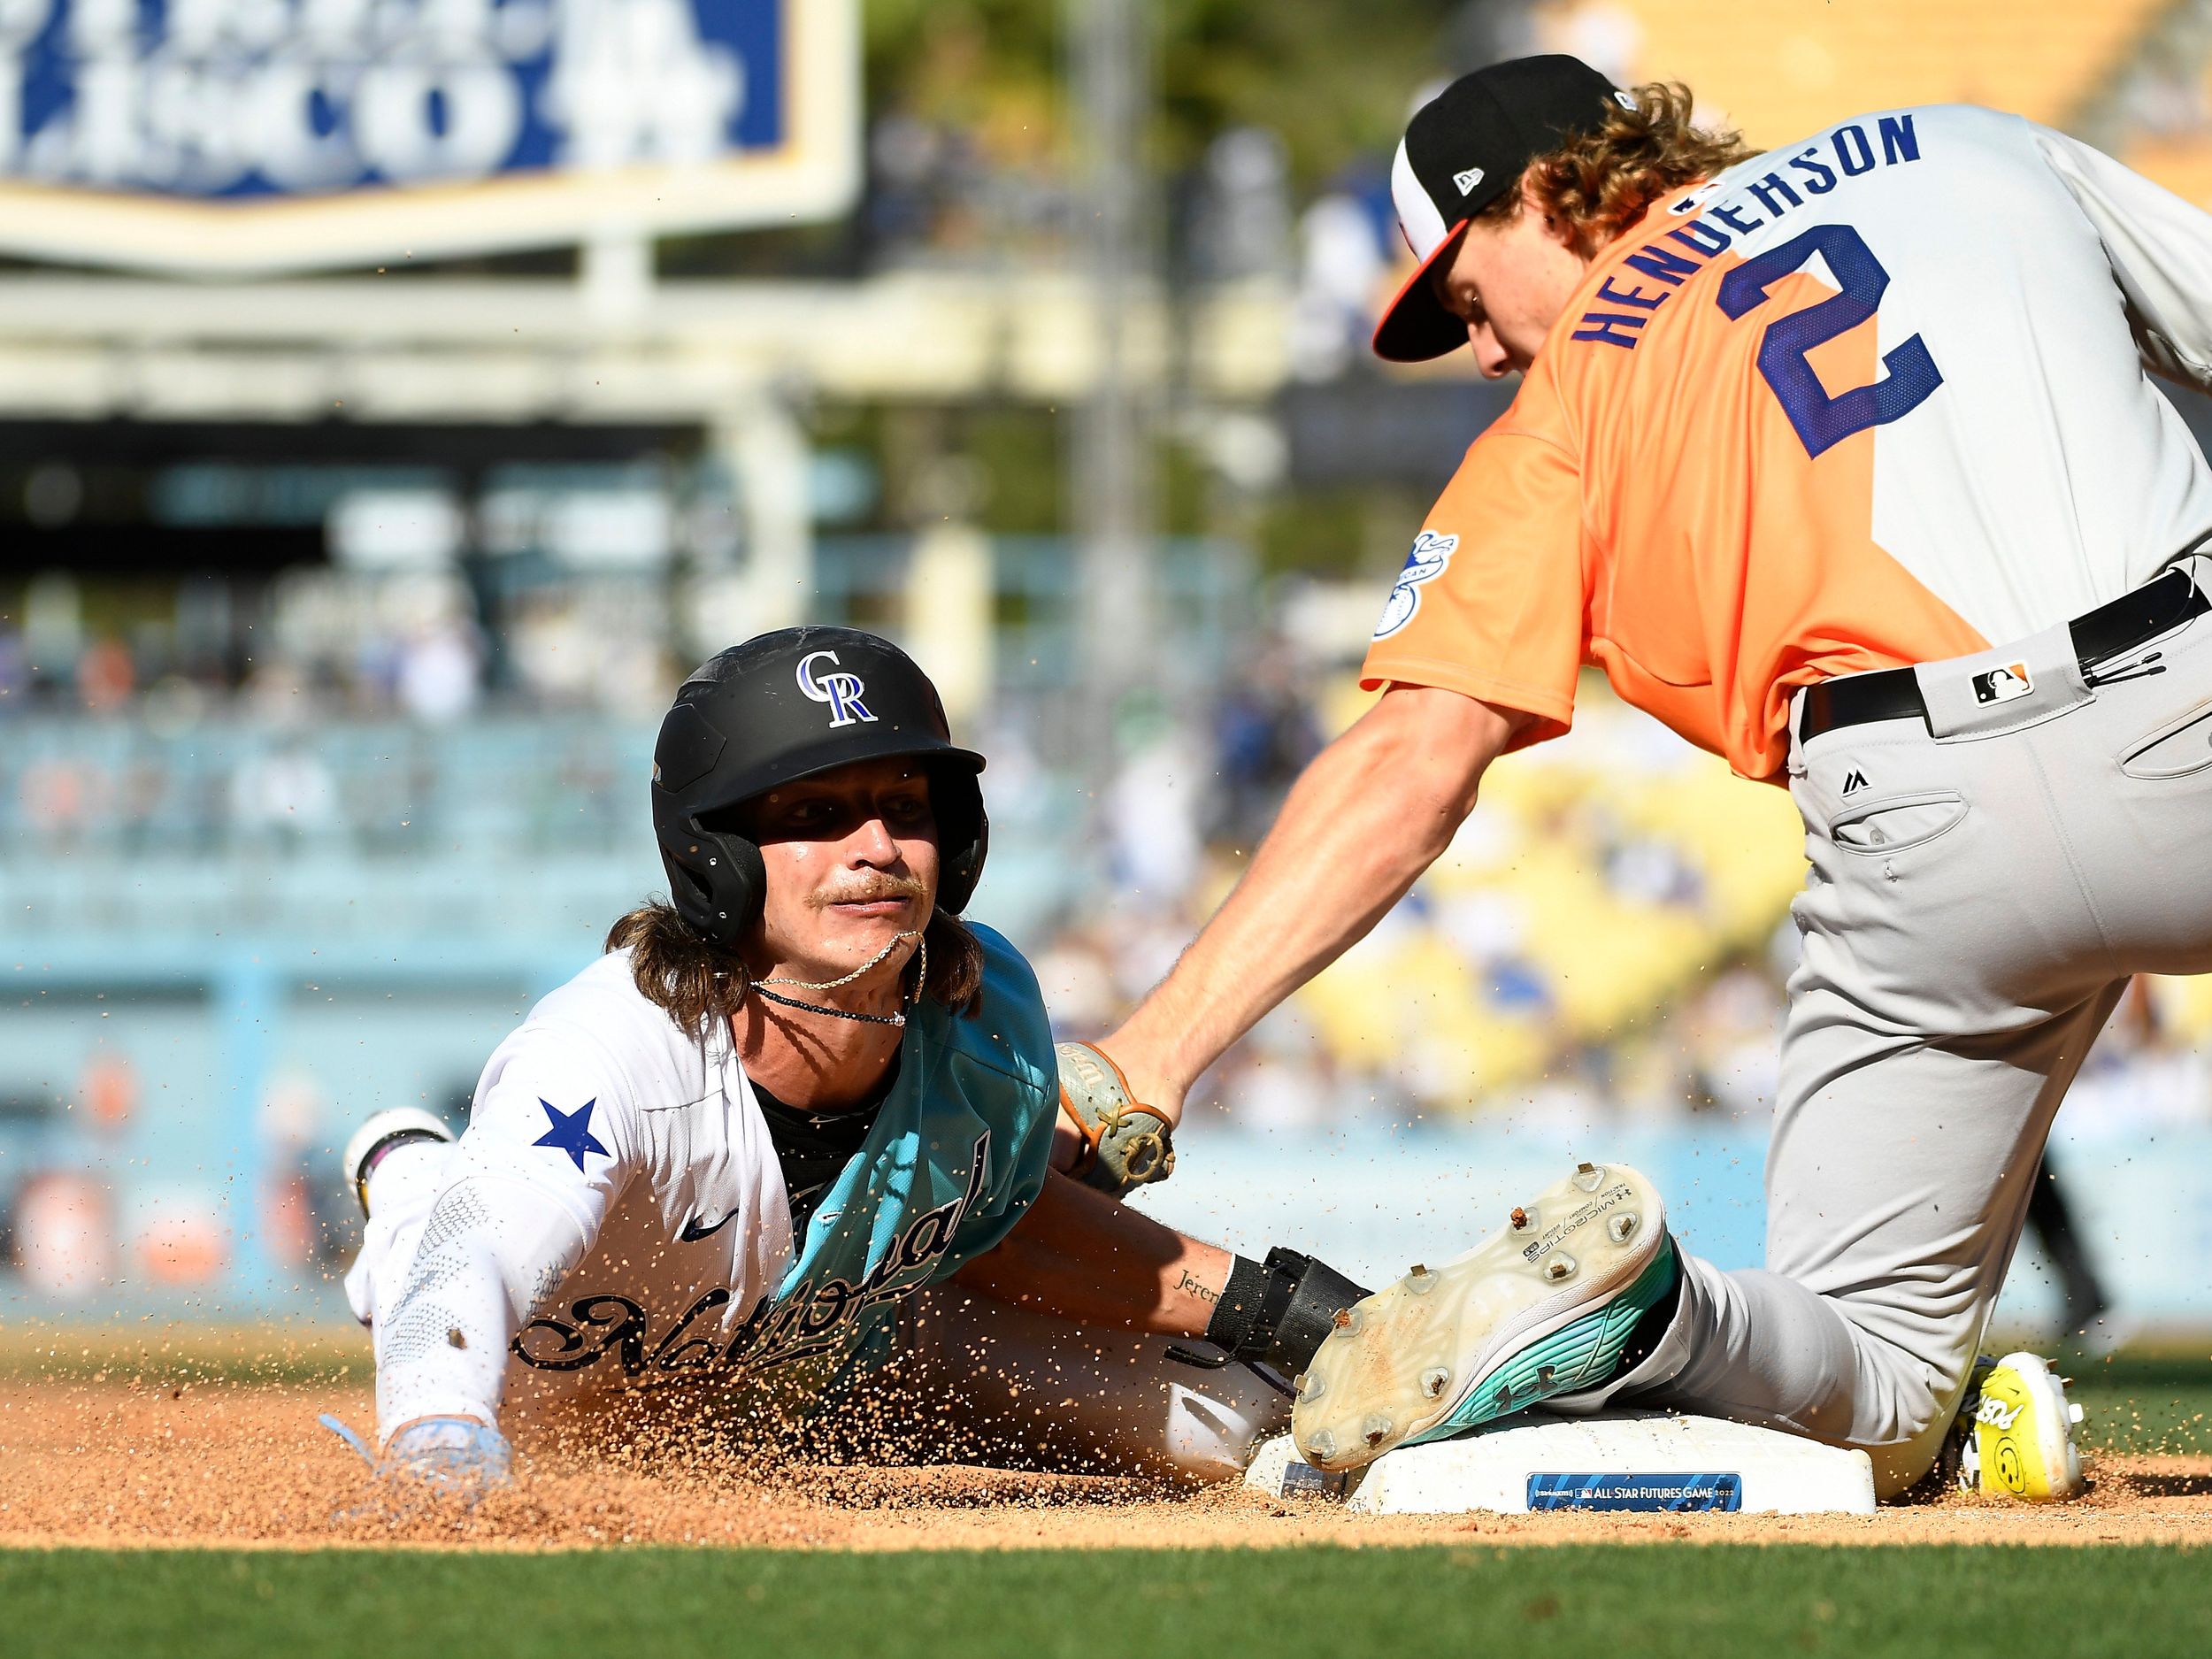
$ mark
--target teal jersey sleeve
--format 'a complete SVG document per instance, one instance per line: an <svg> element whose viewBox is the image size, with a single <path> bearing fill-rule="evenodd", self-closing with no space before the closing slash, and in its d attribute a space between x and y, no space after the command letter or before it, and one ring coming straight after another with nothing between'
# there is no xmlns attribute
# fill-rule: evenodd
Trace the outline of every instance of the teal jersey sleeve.
<svg viewBox="0 0 2212 1659"><path fill-rule="evenodd" d="M956 1118L964 1109L990 1132L986 1181L977 1202L964 1213L950 1250L932 1282L948 1278L966 1262L995 1247L1014 1226L1044 1187L1058 1108L1057 1062L1041 987L1028 963L1001 935L980 926L973 928L985 947L983 1001L976 1015L962 1018L932 1004L931 1013L941 1046L942 1063L934 1085L925 1091L926 1110Z"/></svg>
<svg viewBox="0 0 2212 1659"><path fill-rule="evenodd" d="M1005 1237L1044 1186L1057 1105L1057 1072L1049 1025L1035 976L1023 957L995 931L976 926L985 956L981 1001L975 1013L962 1017L926 1001L909 1018L898 1078L865 1141L817 1210L783 1285L755 1314L738 1350L755 1367L880 1350L895 1303L919 1287L941 1281Z"/></svg>

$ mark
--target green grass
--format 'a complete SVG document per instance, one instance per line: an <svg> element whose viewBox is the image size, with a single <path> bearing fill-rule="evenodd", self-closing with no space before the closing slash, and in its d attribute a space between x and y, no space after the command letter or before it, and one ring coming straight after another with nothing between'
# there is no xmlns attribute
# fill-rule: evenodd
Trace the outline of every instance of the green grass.
<svg viewBox="0 0 2212 1659"><path fill-rule="evenodd" d="M52 1551L0 1555L0 1653L388 1658L396 1654L544 1655L660 1653L1042 1659L1082 1655L1407 1655L1411 1659L1514 1653L1532 1640L1545 1651L1721 1659L1736 1654L1935 1655L1947 1658L2202 1653L2212 1649L2212 1556L2161 1546L2120 1548L1624 1548L848 1554L652 1549L526 1555L372 1552L287 1553Z"/></svg>
<svg viewBox="0 0 2212 1659"><path fill-rule="evenodd" d="M224 1326L170 1324L141 1330L27 1325L0 1332L0 1385L22 1381L201 1386L209 1384L311 1386L365 1381L373 1372L368 1334L343 1327Z"/></svg>
<svg viewBox="0 0 2212 1659"><path fill-rule="evenodd" d="M2212 1362L2200 1354L2120 1356L2111 1359L2063 1363L2060 1367L2076 1379L2071 1396L2086 1409L2079 1440L2090 1448L2124 1452L2212 1455Z"/></svg>

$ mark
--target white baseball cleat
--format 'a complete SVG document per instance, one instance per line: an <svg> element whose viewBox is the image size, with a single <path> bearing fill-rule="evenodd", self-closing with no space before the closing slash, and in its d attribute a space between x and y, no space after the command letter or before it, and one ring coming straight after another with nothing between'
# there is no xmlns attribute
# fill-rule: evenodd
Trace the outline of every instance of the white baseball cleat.
<svg viewBox="0 0 2212 1659"><path fill-rule="evenodd" d="M412 1106L378 1111L359 1126L347 1142L341 1157L345 1179L358 1199L365 1217L368 1213L367 1178L376 1156L391 1142L403 1140L427 1139L447 1144L456 1139L443 1121L426 1110Z"/></svg>
<svg viewBox="0 0 2212 1659"><path fill-rule="evenodd" d="M1416 1266L1406 1277L1335 1316L1337 1325L1299 1379L1292 1432L1301 1452L1316 1468L1334 1471L1362 1466L1397 1446L1444 1439L1554 1397L1597 1387L1613 1378L1627 1341L1643 1315L1672 1292L1678 1270L1656 1187L1632 1168L1585 1164L1529 1204L1514 1209L1507 1229L1440 1269Z"/></svg>

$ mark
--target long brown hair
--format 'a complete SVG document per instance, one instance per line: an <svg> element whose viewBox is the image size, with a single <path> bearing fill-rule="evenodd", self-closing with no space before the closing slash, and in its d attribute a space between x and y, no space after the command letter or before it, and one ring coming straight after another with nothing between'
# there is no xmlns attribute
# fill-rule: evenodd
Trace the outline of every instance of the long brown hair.
<svg viewBox="0 0 2212 1659"><path fill-rule="evenodd" d="M698 933L669 902L650 900L617 919L606 935L605 951L629 950L633 979L642 996L664 1010L689 1036L701 1041L717 1023L727 1023L751 989L751 976L741 958ZM923 992L959 1016L972 1017L980 1008L983 953L979 939L957 916L935 911L925 928L928 975Z"/></svg>
<svg viewBox="0 0 2212 1659"><path fill-rule="evenodd" d="M1609 106L1598 132L1575 138L1530 163L1523 176L1524 188L1547 217L1567 227L1574 252L1586 258L1639 221L1653 204L1683 187L1714 176L1755 154L1732 130L1702 130L1693 124L1694 96L1680 82L1655 82L1633 88L1634 107ZM1509 221L1520 212L1524 191L1509 190L1477 214L1478 222Z"/></svg>

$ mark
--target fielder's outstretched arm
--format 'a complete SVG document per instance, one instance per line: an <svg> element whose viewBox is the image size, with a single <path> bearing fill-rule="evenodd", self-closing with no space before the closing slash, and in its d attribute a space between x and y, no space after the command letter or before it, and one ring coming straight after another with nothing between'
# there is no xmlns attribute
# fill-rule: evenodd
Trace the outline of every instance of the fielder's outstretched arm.
<svg viewBox="0 0 2212 1659"><path fill-rule="evenodd" d="M1179 1120L1191 1081L1261 1018L1365 934L1444 850L1474 804L1484 770L1533 717L1439 687L1392 687L1366 715L1317 757L1300 779L1245 876L1166 979L1102 1045L1125 1070L1136 1096Z"/></svg>

